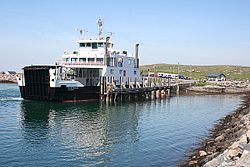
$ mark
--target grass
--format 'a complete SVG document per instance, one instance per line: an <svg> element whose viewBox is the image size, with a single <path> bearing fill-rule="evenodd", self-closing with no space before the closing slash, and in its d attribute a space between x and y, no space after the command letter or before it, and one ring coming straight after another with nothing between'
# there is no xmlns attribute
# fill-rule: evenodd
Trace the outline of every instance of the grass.
<svg viewBox="0 0 250 167"><path fill-rule="evenodd" d="M250 67L242 66L223 65L207 66L199 66L187 65L167 64L153 64L151 65L143 65L139 68L143 74L147 74L149 72L161 72L174 74L178 74L178 70L180 75L185 75L183 76L198 80L206 80L209 73L222 73L227 76L227 80L249 80L250 78Z"/></svg>

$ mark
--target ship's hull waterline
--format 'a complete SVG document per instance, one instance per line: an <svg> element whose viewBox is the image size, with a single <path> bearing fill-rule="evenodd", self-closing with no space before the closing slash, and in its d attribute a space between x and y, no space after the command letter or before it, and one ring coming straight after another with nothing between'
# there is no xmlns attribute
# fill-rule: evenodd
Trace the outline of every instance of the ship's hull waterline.
<svg viewBox="0 0 250 167"><path fill-rule="evenodd" d="M90 101L98 101L99 99L99 94L100 88L97 86L92 86L80 87L76 89L72 90L67 88L67 87L54 88L50 88L49 87L48 92L46 95L42 95L38 93L36 94L30 94L29 88L28 88L24 86L19 86L20 91L21 93L21 97L24 99L32 100L47 101L69 102L73 102ZM39 90L36 91L39 92Z"/></svg>

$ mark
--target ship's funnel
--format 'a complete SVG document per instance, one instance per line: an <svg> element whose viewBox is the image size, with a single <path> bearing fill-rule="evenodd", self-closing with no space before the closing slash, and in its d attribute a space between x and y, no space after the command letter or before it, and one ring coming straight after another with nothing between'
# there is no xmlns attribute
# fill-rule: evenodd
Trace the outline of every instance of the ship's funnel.
<svg viewBox="0 0 250 167"><path fill-rule="evenodd" d="M136 44L135 47L135 67L138 68L139 68L139 64L138 51L139 44Z"/></svg>

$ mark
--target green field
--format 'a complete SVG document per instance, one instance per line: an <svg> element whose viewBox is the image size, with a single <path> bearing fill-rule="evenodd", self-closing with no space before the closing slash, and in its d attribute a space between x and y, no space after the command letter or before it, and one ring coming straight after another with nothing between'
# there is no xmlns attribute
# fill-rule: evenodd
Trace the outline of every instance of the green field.
<svg viewBox="0 0 250 167"><path fill-rule="evenodd" d="M187 65L167 64L153 64L151 65L144 65L140 66L141 73L146 74L149 72L161 72L174 74L178 74L178 70L180 75L184 75L186 77L193 78L191 79L203 80L207 79L207 75L210 73L222 73L226 75L228 81L229 80L249 80L250 78L250 67L244 66L237 66L225 65L205 66L199 66Z"/></svg>

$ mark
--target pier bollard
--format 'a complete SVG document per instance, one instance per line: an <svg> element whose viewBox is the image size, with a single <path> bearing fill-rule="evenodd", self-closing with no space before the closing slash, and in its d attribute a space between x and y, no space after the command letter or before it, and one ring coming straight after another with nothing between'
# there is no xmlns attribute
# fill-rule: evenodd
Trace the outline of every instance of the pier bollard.
<svg viewBox="0 0 250 167"><path fill-rule="evenodd" d="M165 91L164 89L162 90L161 91L161 97L164 98L165 98L165 94L166 96Z"/></svg>
<svg viewBox="0 0 250 167"><path fill-rule="evenodd" d="M109 93L107 91L106 98L106 103L109 103Z"/></svg>
<svg viewBox="0 0 250 167"><path fill-rule="evenodd" d="M180 87L179 89L179 84L177 84L176 89L176 95L179 95L179 91Z"/></svg>
<svg viewBox="0 0 250 167"><path fill-rule="evenodd" d="M151 99L155 99L156 93L156 91L154 89L151 93Z"/></svg>
<svg viewBox="0 0 250 167"><path fill-rule="evenodd" d="M156 93L156 97L157 99L160 98L160 90L157 90Z"/></svg>
<svg viewBox="0 0 250 167"><path fill-rule="evenodd" d="M170 96L171 94L171 93L170 89L167 89L167 96Z"/></svg>

